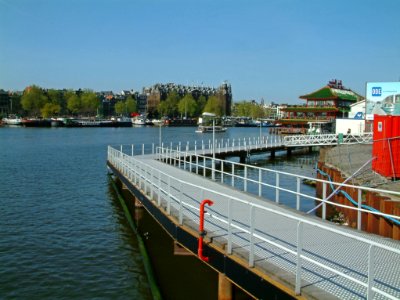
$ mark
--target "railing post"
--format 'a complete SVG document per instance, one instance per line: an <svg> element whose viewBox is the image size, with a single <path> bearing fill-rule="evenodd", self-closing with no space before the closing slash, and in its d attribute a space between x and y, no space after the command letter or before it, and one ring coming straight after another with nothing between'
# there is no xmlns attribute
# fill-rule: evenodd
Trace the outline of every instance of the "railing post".
<svg viewBox="0 0 400 300"><path fill-rule="evenodd" d="M252 268L254 267L254 222L255 224L254 217L254 209L255 209L253 205L251 205L250 208L250 235L249 239L250 243L249 264L249 267Z"/></svg>
<svg viewBox="0 0 400 300"><path fill-rule="evenodd" d="M120 152L123 153L123 145L121 143L120 148Z"/></svg>
<svg viewBox="0 0 400 300"><path fill-rule="evenodd" d="M300 208L300 192L301 184L300 179L298 176L296 179L297 183L296 196L296 208L299 212Z"/></svg>
<svg viewBox="0 0 400 300"><path fill-rule="evenodd" d="M134 156L134 146L132 143L131 148L131 156Z"/></svg>
<svg viewBox="0 0 400 300"><path fill-rule="evenodd" d="M142 155L144 155L144 144L142 144Z"/></svg>
<svg viewBox="0 0 400 300"><path fill-rule="evenodd" d="M276 174L276 180L275 195L275 202L278 203L279 203L279 186L280 182L279 182L280 180L279 175L281 174L277 173Z"/></svg>
<svg viewBox="0 0 400 300"><path fill-rule="evenodd" d="M228 204L228 241L227 250L227 254L230 255L232 254L232 210L233 200L230 198L229 197Z"/></svg>
<svg viewBox="0 0 400 300"><path fill-rule="evenodd" d="M325 181L323 184L323 190L322 192L323 196L322 213L322 219L325 220L326 218L326 201L325 203L327 196L327 184Z"/></svg>
<svg viewBox="0 0 400 300"><path fill-rule="evenodd" d="M303 224L300 220L297 225L297 254L296 273L296 274L295 294L300 296L301 292L301 276L302 262L301 258L303 245Z"/></svg>
<svg viewBox="0 0 400 300"><path fill-rule="evenodd" d="M183 195L182 186L182 182L180 182L179 187L180 194L178 195L180 195L179 200L179 225L182 225L183 223Z"/></svg>
<svg viewBox="0 0 400 300"><path fill-rule="evenodd" d="M259 172L259 183L258 181L259 189L258 194L261 198L262 194L262 170L260 167Z"/></svg>
<svg viewBox="0 0 400 300"><path fill-rule="evenodd" d="M221 183L223 183L224 177L224 160L222 160L220 161L221 167Z"/></svg>
<svg viewBox="0 0 400 300"><path fill-rule="evenodd" d="M203 156L203 177L206 177L206 158L207 157Z"/></svg>
<svg viewBox="0 0 400 300"><path fill-rule="evenodd" d="M234 176L235 178L234 172L235 164L232 163L232 174L231 179L232 183L231 184L233 188L234 186Z"/></svg>
<svg viewBox="0 0 400 300"><path fill-rule="evenodd" d="M245 165L244 170L244 191L247 192L247 165Z"/></svg>
<svg viewBox="0 0 400 300"><path fill-rule="evenodd" d="M372 300L374 296L373 288L374 282L374 257L373 259L374 254L374 250L373 245L370 245L368 253L368 279L367 296L367 300Z"/></svg>
<svg viewBox="0 0 400 300"><path fill-rule="evenodd" d="M171 178L172 177L168 176L168 191L167 206L167 214L170 215L171 198Z"/></svg>
<svg viewBox="0 0 400 300"><path fill-rule="evenodd" d="M361 210L362 206L362 193L361 189L358 189L358 202L357 219L357 228L358 230L362 230L362 214Z"/></svg>
<svg viewBox="0 0 400 300"><path fill-rule="evenodd" d="M199 162L199 158L196 154L196 173L198 176L198 170Z"/></svg>
<svg viewBox="0 0 400 300"><path fill-rule="evenodd" d="M161 172L159 169L158 174L159 174L158 183L158 206L162 205L161 204Z"/></svg>

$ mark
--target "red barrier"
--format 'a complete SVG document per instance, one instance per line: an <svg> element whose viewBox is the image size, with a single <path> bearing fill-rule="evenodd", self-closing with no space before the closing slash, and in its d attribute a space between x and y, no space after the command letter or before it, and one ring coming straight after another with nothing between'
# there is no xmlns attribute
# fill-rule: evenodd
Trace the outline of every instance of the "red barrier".
<svg viewBox="0 0 400 300"><path fill-rule="evenodd" d="M374 128L372 156L376 158L372 163L372 169L378 173L386 177L399 178L400 176L400 116L388 116L374 115Z"/></svg>
<svg viewBox="0 0 400 300"><path fill-rule="evenodd" d="M204 207L207 203L210 207L211 206L213 205L213 201L209 200L210 199L206 199L202 201L200 205L200 217L199 230L198 249L198 255L201 260L208 262L209 258L204 256L203 255L203 239L207 233L208 232L204 231L204 216L205 210L204 212Z"/></svg>

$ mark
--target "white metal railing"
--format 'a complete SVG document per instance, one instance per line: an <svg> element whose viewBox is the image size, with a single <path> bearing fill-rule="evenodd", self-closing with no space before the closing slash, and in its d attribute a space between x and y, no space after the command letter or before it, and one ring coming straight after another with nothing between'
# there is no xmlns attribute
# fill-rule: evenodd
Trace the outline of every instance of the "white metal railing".
<svg viewBox="0 0 400 300"><path fill-rule="evenodd" d="M265 168L250 165L206 156L189 151L181 152L176 150L157 148L157 159L177 167L204 177L210 176L212 180L217 180L223 183L228 184L237 189L249 192L248 185L253 184L252 193L256 192L259 197L264 197L265 192L268 188L274 190L275 198L275 203L281 203L281 192L284 192L292 196L296 204L295 206L296 210L301 210L302 200L314 201L322 206L321 218L325 220L327 211L327 205L331 205L352 210L357 211L357 229L361 231L362 225L362 212L393 219L400 223L400 216L387 214L362 208L363 194L367 191L400 197L400 192L373 188L364 186L360 186L343 183L333 182L326 180ZM333 197L333 194L344 188L349 188L357 191L357 199L353 200L357 202L357 206L337 203L328 200ZM322 198L310 195L304 192L301 187L303 181L312 181L322 183ZM282 186L283 179L293 183ZM327 193L331 188L331 194Z"/></svg>
<svg viewBox="0 0 400 300"><path fill-rule="evenodd" d="M293 135L284 137L283 143L286 147L307 146L337 145L338 144L351 144L368 143L372 143L372 133L366 133L359 135L354 135L350 134L341 136L334 134L327 134L305 135Z"/></svg>
<svg viewBox="0 0 400 300"><path fill-rule="evenodd" d="M238 151L248 151L266 148L275 148L283 146L283 136L273 135L270 136L265 136L242 138L235 138L215 139L214 144L212 139L195 141L183 143L179 142L161 143L161 144L161 148L166 148L173 149L177 151L194 151L195 153L204 154L212 152L215 147L215 153L226 153ZM132 145L134 144L113 146L120 148L121 151L127 154L134 155L155 154L156 147L160 147L160 145L154 144Z"/></svg>
<svg viewBox="0 0 400 300"><path fill-rule="evenodd" d="M292 261L286 267L296 275L295 288L296 295L301 293L301 280L309 280L309 269L315 276L316 268L331 275L321 275L318 280L325 281L331 285L336 283L325 279L338 276L362 289L362 293L367 295L367 299L371 299L377 294L390 299L397 299L400 295L399 286L391 286L390 277L399 278L400 247L395 247L389 243L384 244L336 227L328 225L279 210L245 200L178 179L153 167L141 160L108 146L108 161L121 173L157 205L165 209L166 213L172 217L176 218L177 222L182 225L185 219L198 221L198 204L206 197L220 200L212 207L207 208L206 228L208 232L214 232L226 237L227 241L226 255L231 255L233 251L233 245L239 245L248 252L248 261L249 267L254 267L257 259L276 259L283 258L283 262ZM340 240L340 243L332 243L327 250L334 247L330 257L317 251L315 243L321 243L327 239L331 241ZM354 246L361 247L355 254L358 261L355 270L352 266L344 267L348 262L340 260L350 254L349 250L355 251ZM279 238L274 237L273 228L278 221L286 227L278 229ZM266 244L282 253L271 256L271 253L265 250ZM286 240L287 235L295 239L292 241ZM269 221L271 225L266 227L264 222ZM344 257L337 255L343 252ZM385 260L381 260L383 253ZM200 196L200 200L195 199ZM343 289L348 291L347 287Z"/></svg>

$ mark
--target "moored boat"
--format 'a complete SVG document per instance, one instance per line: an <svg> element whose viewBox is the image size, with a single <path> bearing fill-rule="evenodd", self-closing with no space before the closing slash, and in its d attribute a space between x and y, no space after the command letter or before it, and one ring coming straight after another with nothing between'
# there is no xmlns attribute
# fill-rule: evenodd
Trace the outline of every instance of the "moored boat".
<svg viewBox="0 0 400 300"><path fill-rule="evenodd" d="M52 120L48 119L31 118L27 119L22 119L22 125L26 127L51 127L51 121Z"/></svg>
<svg viewBox="0 0 400 300"><path fill-rule="evenodd" d="M6 118L3 118L2 120L3 124L8 125L22 125L22 118L19 117L15 115L11 115Z"/></svg>

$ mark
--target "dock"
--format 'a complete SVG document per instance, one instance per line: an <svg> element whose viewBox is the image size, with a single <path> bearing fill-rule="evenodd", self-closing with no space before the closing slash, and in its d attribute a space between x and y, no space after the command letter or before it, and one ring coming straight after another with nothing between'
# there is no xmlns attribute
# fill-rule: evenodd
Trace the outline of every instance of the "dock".
<svg viewBox="0 0 400 300"><path fill-rule="evenodd" d="M265 183L264 179L271 170L258 170L250 175L249 167L244 167L242 176L235 175L235 166L226 167L221 158L229 155L227 148L208 152L204 149L191 150L185 147L175 149L159 147L149 154L133 155L119 147L108 146L107 164L110 170L131 192L177 243L219 272L220 286L224 286L219 293L222 298L229 299L229 283L233 282L254 297L260 299L267 298L269 286L273 285L291 297L302 299L400 299L400 242L335 224L297 210L306 196L301 193L300 188L290 191L298 202L297 209L290 209L280 204L280 193L289 191L278 182L282 172L274 172L275 184ZM205 198L213 202L205 207L204 230L199 230L201 205ZM263 191L267 188L275 189L275 199L263 199ZM246 191L249 184L258 185L259 194L255 195ZM326 194L324 199L310 199L321 202L322 206L333 205ZM370 213L362 209L353 207L360 215ZM294 176L297 188L302 178L289 173ZM356 187L362 190L372 188ZM221 156L218 160L217 151Z"/></svg>

